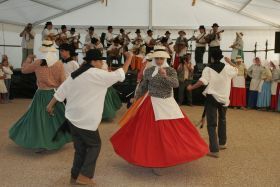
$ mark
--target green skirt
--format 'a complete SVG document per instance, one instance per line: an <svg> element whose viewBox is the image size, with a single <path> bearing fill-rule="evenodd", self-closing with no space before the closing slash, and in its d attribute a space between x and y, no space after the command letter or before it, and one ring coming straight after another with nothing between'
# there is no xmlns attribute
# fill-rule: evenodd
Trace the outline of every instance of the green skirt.
<svg viewBox="0 0 280 187"><path fill-rule="evenodd" d="M104 107L103 112L102 119L104 119L109 120L114 118L116 114L117 110L121 109L122 103L118 94L116 90L112 87L111 87L109 88L108 88L105 99Z"/></svg>
<svg viewBox="0 0 280 187"><path fill-rule="evenodd" d="M62 125L65 120L65 108L63 103L58 102L55 106L54 112L54 116L50 116L46 111L46 107L52 98L54 94L54 90L37 90L35 94L31 104L29 107L27 112L10 128L9 133L10 138L17 144L23 147L28 148L35 148L33 149L43 148L49 150L59 149L65 144L71 141L71 135L67 133L65 134L61 133L57 141L51 141L58 128Z"/></svg>

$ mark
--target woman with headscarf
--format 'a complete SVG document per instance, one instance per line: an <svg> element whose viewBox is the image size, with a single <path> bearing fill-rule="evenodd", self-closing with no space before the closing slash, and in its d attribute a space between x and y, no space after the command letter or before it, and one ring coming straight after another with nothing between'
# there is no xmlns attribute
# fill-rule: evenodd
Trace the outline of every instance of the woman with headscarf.
<svg viewBox="0 0 280 187"><path fill-rule="evenodd" d="M54 111L55 115L50 117L46 111L46 107L55 92L55 89L61 85L65 79L65 74L62 62L59 61L55 51L57 51L52 41L44 41L40 50L41 53L34 62L34 56L29 56L22 65L22 73L26 74L35 72L37 79L37 84L38 88L30 105L26 113L14 124L9 131L10 138L17 144L23 147L35 149L39 152L46 150L52 150L61 148L65 144L71 141L70 134L59 134L59 138L58 141L52 141L52 138L65 119L64 115L65 109L63 103L56 104Z"/></svg>
<svg viewBox="0 0 280 187"><path fill-rule="evenodd" d="M157 168L168 167L183 163L192 161L202 157L208 153L208 147L186 115L182 111L176 102L173 96L173 88L179 87L176 71L168 65L166 59L170 57L163 47L156 46L152 55L153 61L153 66L145 70L143 79L136 92L136 99L144 95L144 98L139 105L136 113L128 119L126 123L112 136L111 141L115 151L118 155L130 163L133 164L145 167Z"/></svg>
<svg viewBox="0 0 280 187"><path fill-rule="evenodd" d="M263 66L264 66L261 73L261 81L259 85L258 94L257 107L260 109L266 109L268 110L270 106L271 98L271 86L272 74L269 67L270 65L271 64L267 61L264 61Z"/></svg>
<svg viewBox="0 0 280 187"><path fill-rule="evenodd" d="M232 51L231 58L232 62L237 62L235 61L237 56L241 56L242 59L244 59L243 47L244 47L243 37L243 33L241 32L236 32L236 38L234 42L230 47L231 49L232 47Z"/></svg>
<svg viewBox="0 0 280 187"><path fill-rule="evenodd" d="M272 76L271 91L271 110L276 111L277 109L278 101L278 97L280 90L280 71L279 66L277 60L274 60L270 62L270 65L272 69L271 72L272 72Z"/></svg>
<svg viewBox="0 0 280 187"><path fill-rule="evenodd" d="M245 79L247 75L247 70L245 65L241 56L237 56L235 61L238 71L238 75L232 79L232 84L230 96L230 106L235 107L240 107L243 109L245 108L247 104L246 99L246 90Z"/></svg>

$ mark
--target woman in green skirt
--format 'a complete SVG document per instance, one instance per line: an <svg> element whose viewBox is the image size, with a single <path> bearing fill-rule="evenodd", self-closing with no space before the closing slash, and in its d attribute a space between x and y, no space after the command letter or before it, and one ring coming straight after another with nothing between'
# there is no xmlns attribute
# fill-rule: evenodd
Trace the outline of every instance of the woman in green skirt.
<svg viewBox="0 0 280 187"><path fill-rule="evenodd" d="M121 108L122 104L121 100L116 90L115 90L112 86L107 89L107 94L106 92L104 107L102 117L103 120L112 120L115 116L117 111ZM107 61L103 61L103 64L102 69L106 71L108 71L108 66L106 62Z"/></svg>
<svg viewBox="0 0 280 187"><path fill-rule="evenodd" d="M55 142L51 140L60 126L65 120L64 114L65 112L65 108L63 103L59 103L55 106L54 115L50 116L46 111L46 106L52 98L55 92L54 90L60 86L65 79L65 75L63 63L58 60L55 48L52 41L43 41L43 45L40 49L41 54L39 59L33 62L35 56L29 56L23 64L22 67L22 73L26 74L35 72L37 80L38 89L35 94L31 104L25 114L13 125L9 131L10 138L17 144L25 148L32 148L39 152L46 150L52 150L61 148L65 144L71 141L71 137L69 133L64 134L64 133L59 134Z"/></svg>

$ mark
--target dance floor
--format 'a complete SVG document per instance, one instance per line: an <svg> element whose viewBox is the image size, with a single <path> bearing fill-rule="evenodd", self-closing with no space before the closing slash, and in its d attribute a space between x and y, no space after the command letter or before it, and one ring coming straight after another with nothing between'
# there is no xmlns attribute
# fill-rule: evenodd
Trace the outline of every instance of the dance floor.
<svg viewBox="0 0 280 187"><path fill-rule="evenodd" d="M112 187L160 187L213 186L279 186L280 184L280 114L278 113L255 111L245 111L229 109L227 117L228 121L228 149L221 152L219 159L205 157L196 161L173 167L156 170L161 176L154 175L151 169L139 167L130 164L120 158L115 154L109 141L110 136L118 129L116 122L124 112L124 106L119 112L117 118L112 122L103 122L100 127L100 132L102 139L102 150L97 164L96 175L97 186ZM10 127L26 110L31 100L18 99L7 105L0 104L0 186L10 187L24 186L33 187L56 186L54 187L69 186L69 172L71 167L73 156L73 151L72 144L68 144L60 150L41 154L37 154L30 150L23 149L12 142L8 137L8 131ZM198 121L202 112L202 107L198 106L191 107L183 107L183 109L194 123ZM207 140L207 132L205 127L200 131L205 140Z"/></svg>

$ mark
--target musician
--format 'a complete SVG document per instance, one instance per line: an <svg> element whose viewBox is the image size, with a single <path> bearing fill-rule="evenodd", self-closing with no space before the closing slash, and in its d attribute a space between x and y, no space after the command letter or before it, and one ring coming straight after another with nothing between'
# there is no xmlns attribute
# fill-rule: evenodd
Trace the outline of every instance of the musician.
<svg viewBox="0 0 280 187"><path fill-rule="evenodd" d="M153 49L154 51L154 47L156 43L155 42L155 41L152 36L153 36L153 32L152 30L148 30L147 33L147 35L145 39L144 38L146 49L146 54L150 53Z"/></svg>
<svg viewBox="0 0 280 187"><path fill-rule="evenodd" d="M103 55L103 46L101 42L101 41L94 37L91 39L90 48L91 49L98 49Z"/></svg>
<svg viewBox="0 0 280 187"><path fill-rule="evenodd" d="M94 33L94 29L95 31L94 26L93 28L92 26L88 28L88 34L86 35L84 45L90 44L92 40L92 38L97 38L95 39L100 40L100 36L99 38L98 34Z"/></svg>
<svg viewBox="0 0 280 187"><path fill-rule="evenodd" d="M71 46L75 49L78 49L79 47L79 43L80 35L78 32L77 34L75 28L71 28L70 30L70 34L68 38L68 41L70 45L73 45Z"/></svg>
<svg viewBox="0 0 280 187"><path fill-rule="evenodd" d="M107 34L106 35L106 40L107 48L109 48L112 44L114 38L113 35L113 27L112 26L108 26L107 30L108 30Z"/></svg>
<svg viewBox="0 0 280 187"><path fill-rule="evenodd" d="M171 33L168 31L165 32L165 36L168 40L167 43L169 44L173 44L171 37L170 39Z"/></svg>
<svg viewBox="0 0 280 187"><path fill-rule="evenodd" d="M68 37L70 36L70 32L68 31L66 25L62 25L61 27L61 31L58 36L58 37L55 42L57 43L55 44L59 47L61 44L65 43L68 43Z"/></svg>
<svg viewBox="0 0 280 187"><path fill-rule="evenodd" d="M178 32L179 36L176 40L175 46L176 44L178 47L177 53L178 53L180 57L186 55L188 47L188 40L187 40L185 31L182 31L182 30Z"/></svg>
<svg viewBox="0 0 280 187"><path fill-rule="evenodd" d="M170 43L168 43L168 38L166 37L162 37L160 41L160 44L158 45L165 47L166 52L171 56L169 57L171 58L167 59L167 62L170 66L171 60L171 59L173 52L172 48L170 47Z"/></svg>
<svg viewBox="0 0 280 187"><path fill-rule="evenodd" d="M113 44L107 49L107 63L110 67L115 59L116 62L117 60L117 65L118 67L122 65L121 64L123 49L121 45L120 46L120 41L118 37L117 37L113 40Z"/></svg>
<svg viewBox="0 0 280 187"><path fill-rule="evenodd" d="M214 23L212 26L212 30L210 30L210 32L208 36L209 38L209 46L208 63L212 62L211 61L211 52L215 51L213 50L219 50L220 48L221 34L222 33L218 32L219 26L217 23Z"/></svg>
<svg viewBox="0 0 280 187"><path fill-rule="evenodd" d="M46 22L44 29L42 33L42 41L45 40L50 40L54 41L55 39L55 35L58 33L53 29L53 25L52 22Z"/></svg>
<svg viewBox="0 0 280 187"><path fill-rule="evenodd" d="M35 33L32 29L32 24L30 23L29 22L21 33L20 32L20 37L22 37L22 44L21 42L22 50L22 62L26 60L27 57L31 54L33 54L34 47L34 43Z"/></svg>
<svg viewBox="0 0 280 187"><path fill-rule="evenodd" d="M130 42L130 39L128 35L130 34L130 32L126 33L125 34L125 30L121 28L120 31L120 35L119 33L118 37L120 41L121 46L122 45L124 50L127 51L128 51L128 46Z"/></svg>
<svg viewBox="0 0 280 187"><path fill-rule="evenodd" d="M206 50L206 42L205 38L204 38L206 34L206 30L204 26L205 25L201 25L199 28L199 33L195 38L196 43L195 54L195 58L196 64L203 64L203 57Z"/></svg>
<svg viewBox="0 0 280 187"><path fill-rule="evenodd" d="M141 37L141 33L140 29L137 29L135 33L136 33L136 36L132 42L133 45L132 50L132 51L134 55L138 55L140 54L144 56L145 56L145 47L143 43L144 42L142 36Z"/></svg>
<svg viewBox="0 0 280 187"><path fill-rule="evenodd" d="M142 38L140 29L137 29L135 33L136 33L136 36L133 41L132 44L136 44L134 43L138 42L136 43L143 42L143 38Z"/></svg>

